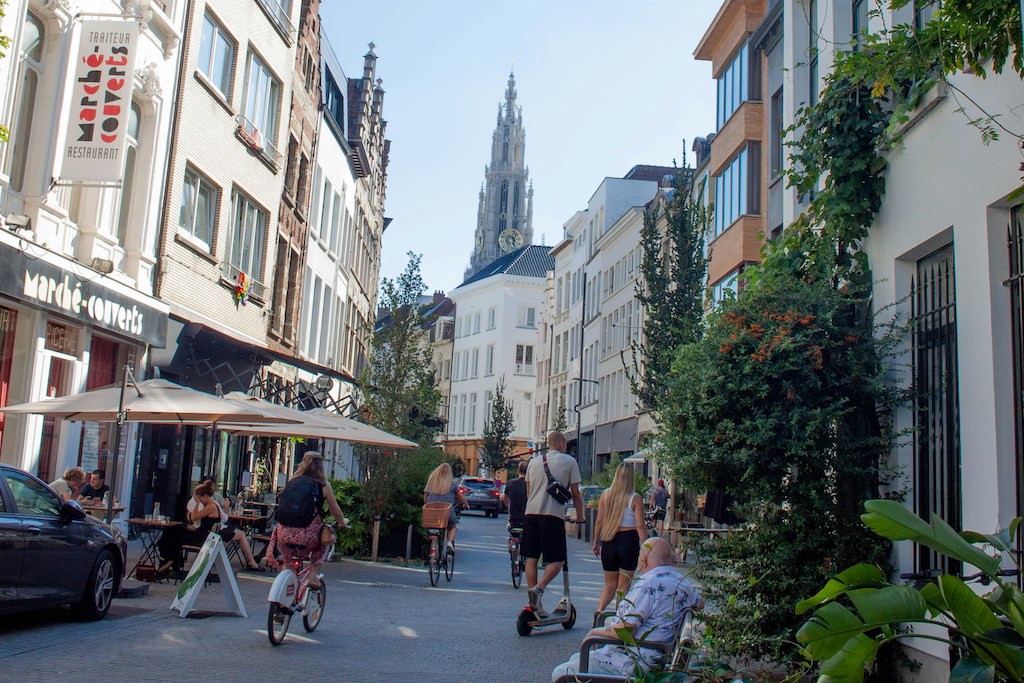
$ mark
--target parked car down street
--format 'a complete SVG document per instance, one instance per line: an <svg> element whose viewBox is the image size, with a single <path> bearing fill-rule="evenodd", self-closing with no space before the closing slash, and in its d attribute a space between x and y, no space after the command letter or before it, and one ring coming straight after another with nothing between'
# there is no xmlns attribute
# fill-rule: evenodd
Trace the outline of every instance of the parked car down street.
<svg viewBox="0 0 1024 683"><path fill-rule="evenodd" d="M86 514L77 502L65 501L40 479L22 470L6 465L0 465L0 614L67 604L85 619L98 620L105 616L120 587L127 548L126 539L119 531Z"/></svg>
<svg viewBox="0 0 1024 683"><path fill-rule="evenodd" d="M484 478L464 476L459 483L459 490L466 498L470 506L469 510L480 510L490 517L496 517L505 509L500 497L500 489L496 488L493 480Z"/></svg>

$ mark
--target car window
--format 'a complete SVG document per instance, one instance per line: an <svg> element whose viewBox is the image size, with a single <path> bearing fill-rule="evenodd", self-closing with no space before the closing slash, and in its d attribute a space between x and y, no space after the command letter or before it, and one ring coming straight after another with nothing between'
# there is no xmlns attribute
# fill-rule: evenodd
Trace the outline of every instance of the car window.
<svg viewBox="0 0 1024 683"><path fill-rule="evenodd" d="M13 496L18 514L25 515L38 515L59 517L61 508L61 500L41 483L27 475L19 472L5 471L4 475Z"/></svg>

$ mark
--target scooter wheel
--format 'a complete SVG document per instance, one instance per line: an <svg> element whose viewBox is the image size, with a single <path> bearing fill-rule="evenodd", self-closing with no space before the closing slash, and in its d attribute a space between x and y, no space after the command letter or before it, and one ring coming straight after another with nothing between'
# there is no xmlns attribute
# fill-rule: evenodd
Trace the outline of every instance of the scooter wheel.
<svg viewBox="0 0 1024 683"><path fill-rule="evenodd" d="M516 624L517 633L521 636L528 636L532 633L533 627L530 622L534 621L534 614L529 609L525 609L520 612Z"/></svg>
<svg viewBox="0 0 1024 683"><path fill-rule="evenodd" d="M566 621L562 623L563 628L567 630L572 629L575 623L576 619L576 610L574 606L571 606L569 617Z"/></svg>

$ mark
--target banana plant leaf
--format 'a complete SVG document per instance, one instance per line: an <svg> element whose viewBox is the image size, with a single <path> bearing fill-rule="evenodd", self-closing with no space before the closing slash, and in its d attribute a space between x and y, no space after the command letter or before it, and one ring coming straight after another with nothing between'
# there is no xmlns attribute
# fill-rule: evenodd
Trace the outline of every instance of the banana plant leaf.
<svg viewBox="0 0 1024 683"><path fill-rule="evenodd" d="M960 659L950 672L949 679L949 683L994 683L995 679L995 668L991 665L985 664L974 658L968 658Z"/></svg>
<svg viewBox="0 0 1024 683"><path fill-rule="evenodd" d="M861 683L865 677L865 672L874 660L877 650L881 643L863 634L861 634L848 640L840 651L822 663L818 683Z"/></svg>
<svg viewBox="0 0 1024 683"><path fill-rule="evenodd" d="M931 524L927 523L908 509L901 503L893 500L871 500L865 502L866 513L861 516L862 521L876 533L891 540L910 540L924 545L949 557L975 566L990 575L995 575L1000 567L1000 557L989 555L965 539L937 515L932 515Z"/></svg>
<svg viewBox="0 0 1024 683"><path fill-rule="evenodd" d="M858 564L843 571L828 581L821 591L811 598L800 602L796 607L796 614L803 614L809 610L848 592L860 588L881 588L889 584L886 577L878 567L870 564Z"/></svg>
<svg viewBox="0 0 1024 683"><path fill-rule="evenodd" d="M849 597L861 615L857 614L838 602L830 602L813 612L797 633L797 640L803 644L815 660L826 660L843 651L849 640L872 630L887 628L893 624L926 620L928 607L919 592L908 586L887 586L881 589L862 589L850 592ZM853 648L848 656L862 653L861 649ZM865 660L860 659L860 665L864 666Z"/></svg>
<svg viewBox="0 0 1024 683"><path fill-rule="evenodd" d="M994 534L983 534L973 531L963 531L960 533L961 537L971 543L988 543L997 550L1001 552L1008 552L1014 549L1014 542L1022 517L1015 517L1007 528L999 530Z"/></svg>

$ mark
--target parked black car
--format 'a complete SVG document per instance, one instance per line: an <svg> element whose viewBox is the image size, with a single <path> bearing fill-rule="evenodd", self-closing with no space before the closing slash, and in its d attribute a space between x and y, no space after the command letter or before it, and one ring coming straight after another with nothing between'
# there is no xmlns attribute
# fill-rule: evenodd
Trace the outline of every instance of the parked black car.
<svg viewBox="0 0 1024 683"><path fill-rule="evenodd" d="M496 488L493 480L476 477L463 476L459 483L460 490L466 498L470 506L469 510L483 510L487 516L496 517L505 509L500 497L500 489Z"/></svg>
<svg viewBox="0 0 1024 683"><path fill-rule="evenodd" d="M126 554L126 541L119 531L90 516L75 502L66 502L46 484L31 474L7 465L0 465L0 614L16 611L68 604L85 619L96 620L105 617L120 586Z"/></svg>

